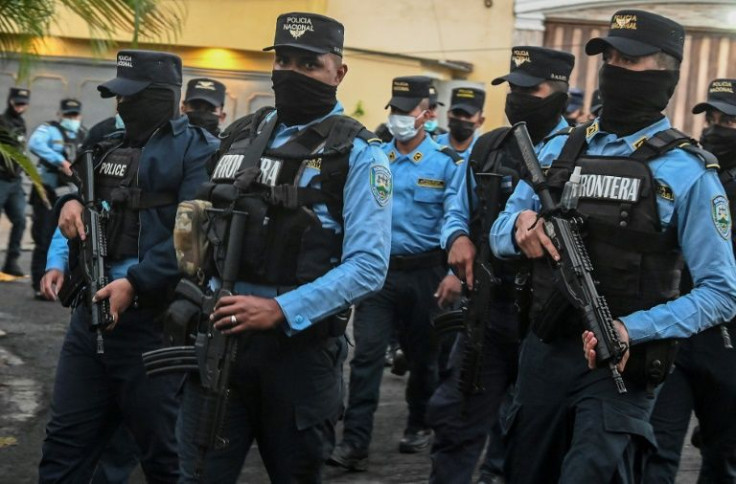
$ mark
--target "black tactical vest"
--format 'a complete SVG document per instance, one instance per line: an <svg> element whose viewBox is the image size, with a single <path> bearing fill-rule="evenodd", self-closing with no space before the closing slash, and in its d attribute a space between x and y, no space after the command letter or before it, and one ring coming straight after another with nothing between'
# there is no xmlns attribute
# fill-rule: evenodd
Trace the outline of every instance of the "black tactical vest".
<svg viewBox="0 0 736 484"><path fill-rule="evenodd" d="M658 133L644 143L629 157L606 157L581 154L585 145L586 125L573 130L559 156L548 170L547 179L554 199L559 200L564 183L568 180L575 165L583 168L578 209L586 222L586 244L594 269L594 276L599 283L598 290L607 300L614 318L627 315L638 310L644 310L678 297L680 293L680 281L684 263L674 226L662 231L657 206L657 192L666 192L670 187L659 187L649 168L649 162L676 147L683 148L709 163L713 161L712 155L696 148L690 138L673 129ZM536 259L533 264L533 283L534 299L531 312L533 328L549 328L562 319L576 321L578 317L554 282L551 268L545 259ZM573 324L562 330L568 334L579 334L580 328Z"/></svg>
<svg viewBox="0 0 736 484"><path fill-rule="evenodd" d="M331 216L342 226L343 191L349 167L349 156L356 136L370 143L379 141L357 121L343 116L332 116L317 124L304 129L285 144L276 149L265 149L277 120L271 108L265 108L236 122L221 135L223 141L211 171L211 181L203 186L198 197L212 202L214 209L207 235L214 248L215 271L221 275L227 248L225 244L226 217L218 217L218 213L226 215L229 210L240 210L248 213L238 279L243 281L289 287L313 281L341 262L343 233L324 227L312 208L317 204L325 204ZM299 183L307 167L319 170L309 187L300 187ZM320 188L314 187L314 181L319 182Z"/></svg>

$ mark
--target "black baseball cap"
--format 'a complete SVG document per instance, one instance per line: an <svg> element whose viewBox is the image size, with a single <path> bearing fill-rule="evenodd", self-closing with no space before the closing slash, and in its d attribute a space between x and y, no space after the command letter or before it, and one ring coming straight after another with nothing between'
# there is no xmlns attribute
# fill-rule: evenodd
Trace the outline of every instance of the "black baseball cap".
<svg viewBox="0 0 736 484"><path fill-rule="evenodd" d="M131 96L154 84L163 84L181 87L182 83L182 63L179 57L170 53L140 50L124 50L117 53L117 76L97 87L104 99L118 95L123 96Z"/></svg>
<svg viewBox="0 0 736 484"><path fill-rule="evenodd" d="M569 77L574 65L575 58L571 53L546 48L529 46L517 46L512 48L510 67L510 73L492 80L492 85L497 85L505 82L522 87L534 87L545 81L549 80L569 82Z"/></svg>
<svg viewBox="0 0 736 484"><path fill-rule="evenodd" d="M61 99L60 106L60 112L63 114L79 114L82 109L82 103L76 99L71 98Z"/></svg>
<svg viewBox="0 0 736 484"><path fill-rule="evenodd" d="M277 19L275 36L273 45L262 49L266 51L281 47L291 47L301 49L320 54L331 53L342 57L344 38L344 26L339 22L329 17L313 13L303 12L293 12L280 15Z"/></svg>
<svg viewBox="0 0 736 484"><path fill-rule="evenodd" d="M478 111L482 111L485 99L485 91L481 89L472 87L459 87L452 90L451 95L450 111L456 110L460 110L472 116Z"/></svg>
<svg viewBox="0 0 736 484"><path fill-rule="evenodd" d="M694 106L692 110L692 114L698 114L710 109L715 109L729 116L736 116L736 94L733 89L736 85L736 79L715 79L710 83L706 102L702 102Z"/></svg>
<svg viewBox="0 0 736 484"><path fill-rule="evenodd" d="M210 104L215 107L223 107L225 99L225 85L216 80L208 78L195 78L188 81L184 102L196 100L202 100Z"/></svg>
<svg viewBox="0 0 736 484"><path fill-rule="evenodd" d="M419 104L422 99L429 99L430 94L431 78L424 76L406 76L393 79L392 84L392 96L385 108L393 107L402 111L407 112L411 111Z"/></svg>
<svg viewBox="0 0 736 484"><path fill-rule="evenodd" d="M8 99L13 102L17 104L29 104L31 91L28 88L12 87L9 90Z"/></svg>
<svg viewBox="0 0 736 484"><path fill-rule="evenodd" d="M429 92L429 102L430 108L436 107L437 105L444 106L446 105L444 103L439 101L438 98L438 94L436 89L434 85L430 85Z"/></svg>
<svg viewBox="0 0 736 484"><path fill-rule="evenodd" d="M618 11L612 16L608 36L595 38L587 42L585 49L587 55L594 55L602 53L609 46L614 48L623 54L636 57L650 55L659 52L665 52L682 61L685 32L683 27L678 23L663 16L640 10L629 9Z"/></svg>

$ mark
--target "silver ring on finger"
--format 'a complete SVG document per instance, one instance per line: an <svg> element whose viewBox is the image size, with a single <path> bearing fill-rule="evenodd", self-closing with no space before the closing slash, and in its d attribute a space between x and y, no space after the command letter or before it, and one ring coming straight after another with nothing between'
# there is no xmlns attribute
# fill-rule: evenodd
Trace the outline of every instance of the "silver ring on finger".
<svg viewBox="0 0 736 484"><path fill-rule="evenodd" d="M231 326L235 326L238 324L236 316L233 314L232 316L231 314L230 320Z"/></svg>

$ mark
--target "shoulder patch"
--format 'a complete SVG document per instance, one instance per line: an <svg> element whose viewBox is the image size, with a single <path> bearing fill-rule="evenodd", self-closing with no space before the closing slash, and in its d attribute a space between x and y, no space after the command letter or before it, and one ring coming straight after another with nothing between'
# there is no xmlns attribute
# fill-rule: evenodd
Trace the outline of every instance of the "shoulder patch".
<svg viewBox="0 0 736 484"><path fill-rule="evenodd" d="M721 194L712 199L712 204L711 209L713 222L718 232L724 239L728 240L731 232L731 218L729 206L727 198Z"/></svg>
<svg viewBox="0 0 736 484"><path fill-rule="evenodd" d="M662 184L657 183L656 192L658 196L666 200L670 201L674 201L674 195L672 190L669 186Z"/></svg>
<svg viewBox="0 0 736 484"><path fill-rule="evenodd" d="M385 207L391 198L392 192L392 176L390 171L386 167L379 165L373 165L370 169L370 180L371 192L374 198L380 207Z"/></svg>

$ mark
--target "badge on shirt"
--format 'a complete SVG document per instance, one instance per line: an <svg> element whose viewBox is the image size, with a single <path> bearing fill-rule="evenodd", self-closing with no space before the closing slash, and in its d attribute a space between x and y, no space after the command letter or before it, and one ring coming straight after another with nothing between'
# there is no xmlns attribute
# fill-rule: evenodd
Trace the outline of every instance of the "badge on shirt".
<svg viewBox="0 0 736 484"><path fill-rule="evenodd" d="M439 180L424 178L418 178L418 185L422 187L442 189L445 187L445 183L443 180Z"/></svg>
<svg viewBox="0 0 736 484"><path fill-rule="evenodd" d="M393 150L388 153L388 159L391 163L392 162L396 159L397 155L396 154Z"/></svg>
<svg viewBox="0 0 736 484"><path fill-rule="evenodd" d="M416 152L413 156L412 158L414 162L418 162L423 158L423 154L420 152Z"/></svg>
<svg viewBox="0 0 736 484"><path fill-rule="evenodd" d="M729 238L731 231L731 219L729 206L727 198L721 194L712 199L712 205L711 209L713 222L719 234L726 240Z"/></svg>
<svg viewBox="0 0 736 484"><path fill-rule="evenodd" d="M674 195L672 190L669 186L662 184L657 184L656 191L657 195L662 198L669 201L674 201Z"/></svg>
<svg viewBox="0 0 736 484"><path fill-rule="evenodd" d="M385 207L388 203L391 197L392 191L392 176L390 172L385 166L375 165L370 168L370 181L371 191L376 201L380 207Z"/></svg>

